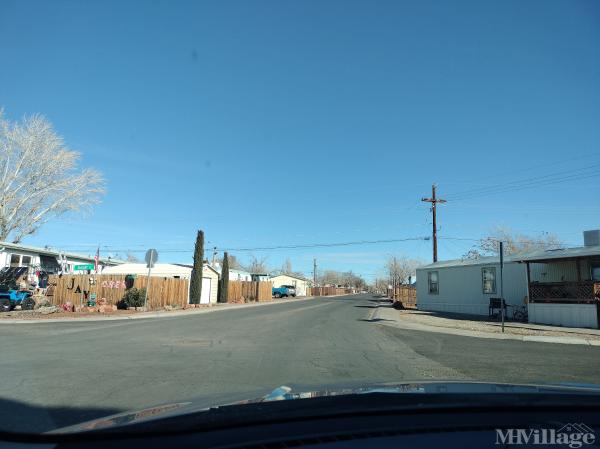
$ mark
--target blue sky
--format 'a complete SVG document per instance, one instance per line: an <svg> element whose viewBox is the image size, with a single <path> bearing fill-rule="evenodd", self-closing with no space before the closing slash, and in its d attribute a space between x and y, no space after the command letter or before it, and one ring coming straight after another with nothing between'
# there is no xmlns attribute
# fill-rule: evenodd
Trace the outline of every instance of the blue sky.
<svg viewBox="0 0 600 449"><path fill-rule="evenodd" d="M106 176L108 193L90 216L59 219L47 225L25 242L93 253L97 243L119 252L156 247L163 261L190 261L196 228L205 229L208 246L231 248L408 238L429 235L431 228L430 210L420 200L436 181L440 196L523 179L570 173L600 161L600 4L596 1L297 1L136 2L126 1L4 1L0 5L0 103L11 120L32 113L44 113L71 147L83 153L83 165L98 168ZM599 177L583 177L559 183L453 201L439 207L440 236L479 238L498 225L536 236L551 231L573 246L582 243L581 231L600 227ZM315 256L321 269L351 269L372 279L389 253L431 260L431 242L415 241L355 246L253 252L276 268L289 256L295 269L309 273ZM465 240L441 240L440 259L460 257L473 243ZM243 260L250 252L233 252Z"/></svg>

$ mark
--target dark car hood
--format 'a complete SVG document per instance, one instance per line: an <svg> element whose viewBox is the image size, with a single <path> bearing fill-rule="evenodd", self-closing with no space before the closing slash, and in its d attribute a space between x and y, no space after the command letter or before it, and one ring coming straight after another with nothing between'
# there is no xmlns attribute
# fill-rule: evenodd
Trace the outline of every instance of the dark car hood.
<svg viewBox="0 0 600 449"><path fill-rule="evenodd" d="M472 394L581 394L600 395L600 385L592 384L514 384L471 382L423 382L375 384L357 388L338 388L315 391L307 391L295 392L289 387L281 386L262 396L250 399L232 398L232 395L222 395L223 400L202 398L188 401L171 403L113 415L54 430L48 433L74 433L113 428L146 422L158 419L180 416L232 406L242 406L246 404L268 403L278 401L289 401L338 396L377 394L455 394L459 395Z"/></svg>

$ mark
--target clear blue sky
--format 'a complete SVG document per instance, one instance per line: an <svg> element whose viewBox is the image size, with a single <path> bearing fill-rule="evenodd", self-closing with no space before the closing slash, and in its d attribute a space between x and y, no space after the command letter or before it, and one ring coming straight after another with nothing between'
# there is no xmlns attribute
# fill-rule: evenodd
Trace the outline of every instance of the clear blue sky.
<svg viewBox="0 0 600 449"><path fill-rule="evenodd" d="M83 153L83 165L99 168L106 176L108 193L90 217L62 219L48 225L25 242L93 253L98 242L121 252L148 248L192 250L196 228L204 229L210 246L228 248L402 238L428 235L431 228L430 212L420 198L429 195L432 181L438 183L441 196L490 185L574 170L600 161L600 1L479 1L220 1L208 2L138 1L3 1L0 6L0 103L11 120L30 113L44 113L72 148ZM440 236L479 238L500 224L538 237L542 232L555 233L571 245L581 244L581 230L600 227L600 182L597 176L455 201L439 207ZM317 249L257 252L276 268L289 256L295 269L310 273L314 255L322 268L351 269L372 279L388 253L430 259L430 241ZM443 240L440 244L440 258L457 258L473 244L467 241ZM191 261L191 252L163 252L160 261Z"/></svg>

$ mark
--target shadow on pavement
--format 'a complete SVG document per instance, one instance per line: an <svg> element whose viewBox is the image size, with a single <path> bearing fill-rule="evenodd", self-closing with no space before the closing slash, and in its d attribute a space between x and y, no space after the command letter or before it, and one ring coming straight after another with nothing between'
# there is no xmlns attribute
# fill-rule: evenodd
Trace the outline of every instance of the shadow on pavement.
<svg viewBox="0 0 600 449"><path fill-rule="evenodd" d="M24 403L16 400L0 398L0 431L16 433L41 433L118 413L124 411L114 408L86 408L62 406L44 406Z"/></svg>
<svg viewBox="0 0 600 449"><path fill-rule="evenodd" d="M375 305L356 305L352 307L359 308L364 308L375 309L379 306Z"/></svg>
<svg viewBox="0 0 600 449"><path fill-rule="evenodd" d="M357 321L368 322L372 322L389 321L394 321L396 320L392 320L381 318L376 318L370 319L362 318L364 319L358 319Z"/></svg>

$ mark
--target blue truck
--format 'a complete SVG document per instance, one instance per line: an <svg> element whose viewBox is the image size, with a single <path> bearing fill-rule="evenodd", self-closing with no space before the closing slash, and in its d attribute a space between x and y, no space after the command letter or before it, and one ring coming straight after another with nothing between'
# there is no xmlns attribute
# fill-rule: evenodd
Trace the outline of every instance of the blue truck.
<svg viewBox="0 0 600 449"><path fill-rule="evenodd" d="M290 297L288 296L295 297L296 295L296 291L295 286L289 285L283 285L279 287L273 287L272 290L272 294L275 298Z"/></svg>
<svg viewBox="0 0 600 449"><path fill-rule="evenodd" d="M32 293L27 290L23 290L19 289L18 280L26 274L29 268L25 267L7 267L0 270L0 312L8 312L20 305L22 310L32 310L35 306L35 301L32 297Z"/></svg>

